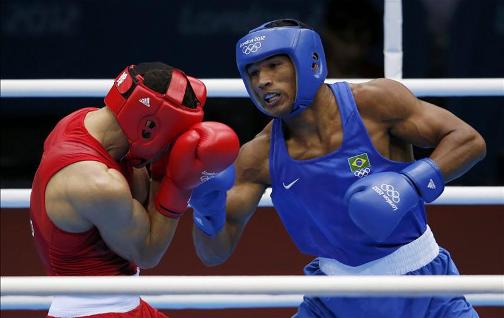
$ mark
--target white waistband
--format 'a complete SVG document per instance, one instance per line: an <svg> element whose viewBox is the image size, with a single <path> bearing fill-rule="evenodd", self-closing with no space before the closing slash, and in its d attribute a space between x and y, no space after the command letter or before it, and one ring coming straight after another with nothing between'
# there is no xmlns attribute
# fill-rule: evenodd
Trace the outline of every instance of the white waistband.
<svg viewBox="0 0 504 318"><path fill-rule="evenodd" d="M91 295L87 296L54 296L48 313L49 316L65 318L86 316L113 312L122 313L130 311L139 306L140 302L140 297L136 295L115 295L111 296L101 295ZM140 270L137 266L137 272L131 276L139 276Z"/></svg>
<svg viewBox="0 0 504 318"><path fill-rule="evenodd" d="M54 296L48 314L49 316L58 317L76 317L93 315L114 312L122 313L130 311L136 308L140 303L140 297L127 295L109 296L95 295L93 296Z"/></svg>
<svg viewBox="0 0 504 318"><path fill-rule="evenodd" d="M427 225L426 231L417 239L399 248L392 253L384 257L355 267L349 266L332 259L319 257L319 268L327 275L402 275L420 268L426 265L436 258L439 253L439 247L435 240L432 232Z"/></svg>

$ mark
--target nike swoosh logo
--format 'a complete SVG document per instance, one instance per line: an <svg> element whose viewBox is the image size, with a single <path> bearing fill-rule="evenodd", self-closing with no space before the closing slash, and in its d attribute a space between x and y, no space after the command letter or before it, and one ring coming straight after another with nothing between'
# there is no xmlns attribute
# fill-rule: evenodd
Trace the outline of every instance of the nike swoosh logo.
<svg viewBox="0 0 504 318"><path fill-rule="evenodd" d="M296 179L290 183L286 185L287 184L283 183L283 187L288 190L289 189L301 178L298 178Z"/></svg>

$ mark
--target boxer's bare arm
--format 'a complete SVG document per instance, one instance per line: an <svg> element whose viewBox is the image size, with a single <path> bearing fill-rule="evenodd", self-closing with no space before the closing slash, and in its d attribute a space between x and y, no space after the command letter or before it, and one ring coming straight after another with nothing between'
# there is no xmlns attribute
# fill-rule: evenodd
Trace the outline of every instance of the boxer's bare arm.
<svg viewBox="0 0 504 318"><path fill-rule="evenodd" d="M398 82L386 79L378 79L362 85L361 89L357 90L357 96L361 95L359 107L364 107L364 111L375 112L372 116L384 122L390 134L416 146L422 147L435 148L431 155L432 159L436 161L441 170L446 182L459 177L485 156L485 142L479 133L466 123L448 111L435 105L416 98L405 86Z"/></svg>
<svg viewBox="0 0 504 318"><path fill-rule="evenodd" d="M241 147L238 157L235 163L236 167L236 176L235 185L227 192L226 211L226 223L224 227L215 237L211 238L196 229L193 230L194 241L197 253L202 262L209 266L220 264L227 260L234 250L246 224L256 210L263 193L270 183L268 160L269 144L269 128L267 128L252 140Z"/></svg>
<svg viewBox="0 0 504 318"><path fill-rule="evenodd" d="M52 186L53 188L58 185L62 188L59 196L51 196L49 203L60 200L60 204L46 205L51 219L64 230L70 230L62 219L69 216L83 224L97 227L103 239L112 250L122 257L135 263L142 268L149 268L155 266L159 261L172 240L178 221L161 215L155 208L153 197L159 185L153 181L151 185L149 203L147 209L132 196L128 183L121 173L98 162L85 161L67 167L63 173L56 176L58 180ZM65 181L58 184L61 179ZM52 193L56 192L52 189Z"/></svg>

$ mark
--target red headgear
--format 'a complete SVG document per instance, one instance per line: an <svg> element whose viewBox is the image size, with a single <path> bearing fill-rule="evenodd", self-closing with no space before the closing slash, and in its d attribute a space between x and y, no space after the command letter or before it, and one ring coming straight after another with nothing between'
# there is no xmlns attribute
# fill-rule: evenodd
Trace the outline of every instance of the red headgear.
<svg viewBox="0 0 504 318"><path fill-rule="evenodd" d="M141 164L156 157L160 152L164 150L182 133L186 131L193 125L202 121L204 113L202 108L206 100L206 87L200 80L187 76L180 70L173 68L170 83L164 95L145 86L143 77L134 71L135 66L131 65L123 70L115 80L113 86L105 97L105 103L115 115L122 130L128 139L130 146L126 159L134 166ZM182 104L187 85L191 85L199 102L196 108L190 108Z"/></svg>

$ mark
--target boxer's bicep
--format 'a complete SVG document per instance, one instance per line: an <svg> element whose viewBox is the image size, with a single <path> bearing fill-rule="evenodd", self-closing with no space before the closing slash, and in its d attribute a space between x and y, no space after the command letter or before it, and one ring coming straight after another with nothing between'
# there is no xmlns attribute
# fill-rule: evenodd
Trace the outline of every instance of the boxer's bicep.
<svg viewBox="0 0 504 318"><path fill-rule="evenodd" d="M399 82L386 79L380 79L371 82L362 90L365 94L360 98L366 106L364 110L372 116L376 120L384 124L392 135L408 143L421 147L433 147L437 145L442 138L462 122L452 114L445 110L435 105L419 99L405 86Z"/></svg>
<svg viewBox="0 0 504 318"><path fill-rule="evenodd" d="M246 223L256 210L259 202L265 189L263 185L252 183L241 183L236 185L227 192L228 198L226 206L227 212L227 219L230 224L242 224Z"/></svg>
<svg viewBox="0 0 504 318"><path fill-rule="evenodd" d="M149 229L149 220L148 213L140 203L132 197L127 181L119 172L109 168L106 173L102 173L83 183L82 192L79 199L75 201L76 210L99 230L100 234L109 247L115 252L126 259L133 261L137 259L144 240Z"/></svg>
<svg viewBox="0 0 504 318"><path fill-rule="evenodd" d="M265 190L269 183L268 148L264 136L260 136L242 146L238 157L235 163L236 167L236 176L235 185L227 193L227 223L232 226L236 226L241 229L254 213Z"/></svg>
<svg viewBox="0 0 504 318"><path fill-rule="evenodd" d="M438 145L442 138L460 126L461 121L449 112L435 105L417 99L414 106L406 104L401 107L409 107L405 116L395 121L391 129L391 134L419 147L432 148Z"/></svg>

